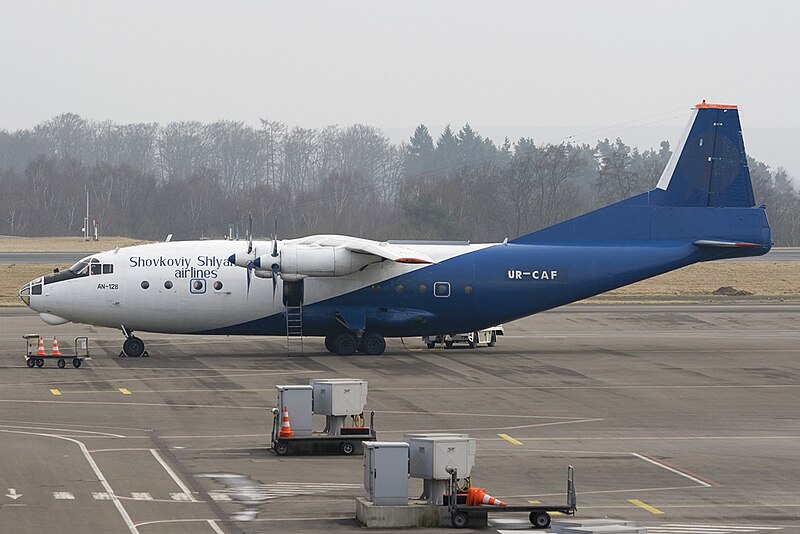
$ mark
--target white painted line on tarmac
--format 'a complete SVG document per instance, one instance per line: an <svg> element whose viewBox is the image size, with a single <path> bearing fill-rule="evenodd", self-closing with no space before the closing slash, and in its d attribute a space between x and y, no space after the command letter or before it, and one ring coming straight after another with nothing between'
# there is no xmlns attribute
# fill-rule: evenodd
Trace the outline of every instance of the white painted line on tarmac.
<svg viewBox="0 0 800 534"><path fill-rule="evenodd" d="M171 468L161 456L156 449L150 449L151 453L175 482L185 495L189 495L189 500L192 502L197 502L193 496L191 491L183 482Z"/></svg>
<svg viewBox="0 0 800 534"><path fill-rule="evenodd" d="M700 485L704 487L712 487L712 485L706 482L679 470L671 467L652 459L642 455L635 453L631 453L631 455L673 473L693 481Z"/></svg>
<svg viewBox="0 0 800 534"><path fill-rule="evenodd" d="M31 432L26 432L18 430L12 430L0 429L1 432L48 437L69 441L77 445L80 449L93 471L104 488L112 497L112 501L132 534L139 534L138 530L134 524L129 514L120 501L115 495L109 483L84 444L80 441L76 439L64 436L50 434Z"/></svg>
<svg viewBox="0 0 800 534"><path fill-rule="evenodd" d="M225 534L218 526L214 520L207 520L207 521L209 525L216 534Z"/></svg>
<svg viewBox="0 0 800 534"><path fill-rule="evenodd" d="M74 495L70 492L52 492L54 499L61 500L73 500L75 499Z"/></svg>
<svg viewBox="0 0 800 534"><path fill-rule="evenodd" d="M150 493L146 492L132 492L130 497L134 500L147 501L152 501L153 499L152 495Z"/></svg>

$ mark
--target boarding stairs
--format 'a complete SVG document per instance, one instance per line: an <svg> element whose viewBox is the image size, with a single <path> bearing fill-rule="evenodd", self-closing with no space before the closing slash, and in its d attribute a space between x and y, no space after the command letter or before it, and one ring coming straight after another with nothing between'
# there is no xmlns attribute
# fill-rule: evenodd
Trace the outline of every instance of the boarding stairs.
<svg viewBox="0 0 800 534"><path fill-rule="evenodd" d="M285 306L286 329L287 343L287 355L303 355L303 322L302 303L298 306Z"/></svg>

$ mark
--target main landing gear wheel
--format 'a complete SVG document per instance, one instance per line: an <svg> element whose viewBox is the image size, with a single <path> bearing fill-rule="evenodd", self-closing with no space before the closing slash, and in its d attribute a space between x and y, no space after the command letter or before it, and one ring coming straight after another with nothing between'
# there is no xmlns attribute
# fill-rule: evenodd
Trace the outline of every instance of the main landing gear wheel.
<svg viewBox="0 0 800 534"><path fill-rule="evenodd" d="M325 347L328 351L329 352L334 354L337 352L336 351L333 344L335 337L329 335L324 338L324 343Z"/></svg>
<svg viewBox="0 0 800 534"><path fill-rule="evenodd" d="M453 347L454 343L451 339L450 341L445 341L445 346L447 349L451 349Z"/></svg>
<svg viewBox="0 0 800 534"><path fill-rule="evenodd" d="M145 350L145 346L143 341L137 337L133 336L127 338L123 344L123 351L126 356L131 357L141 357Z"/></svg>
<svg viewBox="0 0 800 534"><path fill-rule="evenodd" d="M497 336L496 332L492 332L490 341L488 344L489 347L494 347L496 344L497 340Z"/></svg>
<svg viewBox="0 0 800 534"><path fill-rule="evenodd" d="M385 339L380 334L374 333L367 333L362 340L362 348L364 353L370 355L380 355L385 351L386 345Z"/></svg>
<svg viewBox="0 0 800 534"><path fill-rule="evenodd" d="M426 345L428 349L432 349L435 348L435 342L429 342L431 341L427 342L426 341Z"/></svg>
<svg viewBox="0 0 800 534"><path fill-rule="evenodd" d="M549 527L551 522L551 516L546 512L540 511L542 512L530 512L529 519L534 528L539 529L543 529Z"/></svg>
<svg viewBox="0 0 800 534"><path fill-rule="evenodd" d="M59 368L63 368L65 367L66 363L65 359L61 358L59 360L58 358L57 364Z"/></svg>
<svg viewBox="0 0 800 534"><path fill-rule="evenodd" d="M341 333L334 338L332 345L335 353L342 356L348 356L354 354L356 351L357 346L355 337L349 333Z"/></svg>

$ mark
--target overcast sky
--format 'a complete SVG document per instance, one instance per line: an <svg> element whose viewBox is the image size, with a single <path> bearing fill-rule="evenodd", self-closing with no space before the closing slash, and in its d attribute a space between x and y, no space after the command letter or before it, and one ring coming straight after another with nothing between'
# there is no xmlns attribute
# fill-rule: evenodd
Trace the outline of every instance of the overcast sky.
<svg viewBox="0 0 800 534"><path fill-rule="evenodd" d="M256 124L261 117L309 127L363 123L381 127L395 140L407 138L416 124L427 123L433 131L448 123L459 129L466 121L490 137L532 135L539 141L552 141L574 134L589 143L593 135L620 137L632 144L653 144L662 136L676 142L690 107L701 100L739 104L748 153L800 177L800 108L795 102L800 90L800 2L702 1L392 1L336 2L266 1L44 1L0 0L0 129L25 129L62 112L76 112L89 119L126 122L234 119Z"/></svg>

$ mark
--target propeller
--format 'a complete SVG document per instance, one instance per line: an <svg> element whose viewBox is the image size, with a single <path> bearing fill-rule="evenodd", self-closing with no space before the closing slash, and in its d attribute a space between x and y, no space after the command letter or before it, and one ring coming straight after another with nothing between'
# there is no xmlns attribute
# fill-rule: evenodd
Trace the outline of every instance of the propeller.
<svg viewBox="0 0 800 534"><path fill-rule="evenodd" d="M252 214L249 214L249 219L247 232L246 236L248 241L247 251L245 255L239 254L233 254L227 259L231 263L246 268L247 292L248 298L251 285L253 268L254 269L258 267L254 252L253 243L253 221Z"/></svg>

